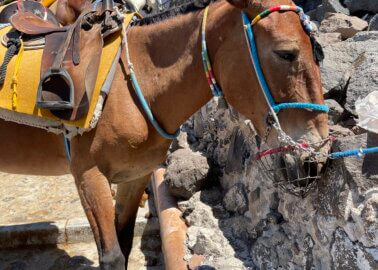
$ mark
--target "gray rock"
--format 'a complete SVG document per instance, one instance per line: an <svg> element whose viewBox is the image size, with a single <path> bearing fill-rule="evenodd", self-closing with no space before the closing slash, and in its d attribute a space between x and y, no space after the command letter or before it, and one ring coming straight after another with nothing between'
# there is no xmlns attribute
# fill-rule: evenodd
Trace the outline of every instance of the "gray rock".
<svg viewBox="0 0 378 270"><path fill-rule="evenodd" d="M344 106L346 110L347 110L354 115L357 115L355 108L355 103L357 99L366 97L370 92L378 90L378 42L375 42L377 47L375 47L376 51L363 53L359 56L353 64L354 73L350 78L349 83L346 94L346 102Z"/></svg>
<svg viewBox="0 0 378 270"><path fill-rule="evenodd" d="M339 125L330 125L329 127L329 131L330 135L334 136L335 137L344 137L353 136L354 134L350 129L343 127Z"/></svg>
<svg viewBox="0 0 378 270"><path fill-rule="evenodd" d="M234 129L231 139L231 143L228 152L226 165L225 170L226 173L231 173L235 171L240 171L243 169L245 161L250 157L250 149L249 145L246 140L245 136L241 129L238 127Z"/></svg>
<svg viewBox="0 0 378 270"><path fill-rule="evenodd" d="M320 22L325 18L327 13L342 13L348 15L349 15L349 10L343 7L338 0L322 0L322 4L317 7L315 13L311 15L313 16L312 19L315 19Z"/></svg>
<svg viewBox="0 0 378 270"><path fill-rule="evenodd" d="M246 188L243 184L239 183L237 184L236 184L227 191L223 199L223 204L226 210L227 210L233 213L244 214L248 209L248 198L246 192Z"/></svg>
<svg viewBox="0 0 378 270"><path fill-rule="evenodd" d="M325 12L336 13L342 13L348 15L349 15L349 11L347 8L343 7L339 0L323 0L322 3Z"/></svg>
<svg viewBox="0 0 378 270"><path fill-rule="evenodd" d="M344 3L348 8L351 13L359 11L365 11L373 13L378 13L378 5L376 0L345 0Z"/></svg>
<svg viewBox="0 0 378 270"><path fill-rule="evenodd" d="M343 107L337 102L335 100L331 99L327 99L326 98L325 103L329 108L330 110L328 114L329 120L332 124L336 124L338 122L344 111Z"/></svg>
<svg viewBox="0 0 378 270"><path fill-rule="evenodd" d="M378 31L378 14L375 14L371 20L370 20L368 28L368 31Z"/></svg>
<svg viewBox="0 0 378 270"><path fill-rule="evenodd" d="M334 269L343 269L347 270L362 269L377 269L378 265L377 261L375 261L374 257L370 254L362 247L358 243L354 243L349 239L347 234L340 228L338 228L335 233L334 237L334 241L331 248L331 253L333 261L333 265Z"/></svg>
<svg viewBox="0 0 378 270"><path fill-rule="evenodd" d="M339 166L338 167L343 170L341 173L349 184L354 186L357 190L361 194L372 188L376 187L376 181L378 178L378 154L373 154L360 158L355 157L340 159L336 161ZM333 147L333 151L336 152L369 147L376 146L372 144L371 138L368 145L368 136L365 132L365 134L341 138L335 141Z"/></svg>
<svg viewBox="0 0 378 270"><path fill-rule="evenodd" d="M207 158L198 152L193 152L189 149L179 149L168 156L167 163L167 168L165 178L168 185L170 191L173 195L178 197L187 199L191 197L195 192L201 189L205 185L207 178L209 170L209 165L207 161Z"/></svg>
<svg viewBox="0 0 378 270"><path fill-rule="evenodd" d="M334 43L342 41L341 40L341 34L336 32L332 33L324 33L318 32L316 36L316 39L323 47Z"/></svg>
<svg viewBox="0 0 378 270"><path fill-rule="evenodd" d="M319 31L325 33L340 33L343 40L350 38L359 32L367 28L368 27L368 23L360 18L339 13L328 13L325 19L321 23L320 28L319 26Z"/></svg>
<svg viewBox="0 0 378 270"><path fill-rule="evenodd" d="M187 132L185 132L181 131L176 139L173 140L171 146L170 151L173 152L179 149L182 149L189 148L188 140L188 136Z"/></svg>
<svg viewBox="0 0 378 270"><path fill-rule="evenodd" d="M360 61L358 60L360 55L367 55L369 59L378 53L378 31L372 31L370 32L363 32L357 33L354 37L343 42L334 43L324 47L325 58L320 67L321 71L323 85L328 91L333 90L344 92L350 78L355 71L355 66L359 64ZM368 88L371 82L365 82L364 88Z"/></svg>

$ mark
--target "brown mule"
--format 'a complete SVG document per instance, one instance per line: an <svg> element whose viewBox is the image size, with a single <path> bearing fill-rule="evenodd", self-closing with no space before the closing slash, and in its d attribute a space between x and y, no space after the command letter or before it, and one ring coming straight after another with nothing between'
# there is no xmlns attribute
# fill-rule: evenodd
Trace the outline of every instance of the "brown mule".
<svg viewBox="0 0 378 270"><path fill-rule="evenodd" d="M103 114L96 128L72 140L72 161L70 165L65 157L62 137L34 128L0 120L0 170L12 173L46 175L73 174L83 206L93 231L98 248L101 269L125 269L132 242L134 222L139 202L152 171L165 160L170 141L161 137L148 121L137 100L126 72L126 61L121 58ZM201 60L201 36L200 31L203 12L199 11L176 17L149 25L132 27L128 35L131 60L145 96L155 116L166 131L172 133L188 118L212 98ZM268 109L253 71L243 31L240 9L244 9L251 18L272 5L293 3L288 0L251 1L247 0L223 0L210 5L206 31L208 48L215 75L229 104L252 121L259 134L263 136L266 129L265 119ZM276 102L298 101L322 104L323 100L319 68L314 60L310 40L303 29L297 15L292 12L280 13L276 12L258 23L254 28L261 65ZM327 114L297 109L288 109L278 113L283 129L296 140L305 139L310 142L316 142L328 136ZM116 210L112 204L112 197L109 183L118 184ZM294 57L293 62L281 57L276 53L284 51ZM268 139L272 146L277 141L275 134L271 133ZM318 151L328 151L324 147Z"/></svg>

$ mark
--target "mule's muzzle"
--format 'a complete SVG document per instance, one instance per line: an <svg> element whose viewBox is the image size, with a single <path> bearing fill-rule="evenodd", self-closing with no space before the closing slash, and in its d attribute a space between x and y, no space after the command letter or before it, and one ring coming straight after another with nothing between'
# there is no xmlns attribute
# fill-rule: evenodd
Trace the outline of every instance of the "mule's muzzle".
<svg viewBox="0 0 378 270"><path fill-rule="evenodd" d="M285 147L281 148L289 151L273 152L272 154L264 156L257 161L260 168L273 183L284 191L304 198L316 185L318 181L322 176L327 162L327 155L317 155L313 153L296 148Z"/></svg>

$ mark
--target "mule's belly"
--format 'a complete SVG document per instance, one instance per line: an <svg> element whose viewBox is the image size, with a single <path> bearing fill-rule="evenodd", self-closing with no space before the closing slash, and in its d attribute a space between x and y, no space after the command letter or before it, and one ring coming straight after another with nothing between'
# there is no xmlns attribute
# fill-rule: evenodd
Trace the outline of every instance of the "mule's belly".
<svg viewBox="0 0 378 270"><path fill-rule="evenodd" d="M66 158L64 150L63 140L62 136L58 136L52 133L40 129L1 120L0 121L0 171L17 174L42 175L60 175L69 173L69 164Z"/></svg>

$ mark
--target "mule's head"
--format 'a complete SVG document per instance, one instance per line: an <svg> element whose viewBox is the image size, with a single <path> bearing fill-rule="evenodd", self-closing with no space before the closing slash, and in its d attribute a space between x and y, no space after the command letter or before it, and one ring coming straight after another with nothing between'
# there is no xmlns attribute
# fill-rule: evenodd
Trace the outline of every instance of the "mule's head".
<svg viewBox="0 0 378 270"><path fill-rule="evenodd" d="M253 29L260 65L274 101L278 104L283 103L299 102L317 104L324 104L318 61L314 57L314 53L309 34L305 31L298 15L292 11L273 12L253 25ZM218 64L215 68L222 86L226 100L237 110L252 121L261 138L265 138L270 147L278 147L282 144L275 129L271 130L267 121L270 110L257 79L252 63L244 33L239 11L244 11L251 20L261 12L275 5L294 5L292 1L288 0L227 0L234 7L229 7L235 14L235 19L231 19L227 27L223 32L225 36L222 44L217 53ZM326 113L309 109L289 108L280 110L277 114L281 126L284 132L297 142L311 143L315 151L328 153L328 144L322 143L328 136L328 121ZM286 173L289 178L304 171L314 174L319 172L326 160L325 155L316 155L316 162L311 162L308 152L304 151L299 153L282 153L279 159L280 164L286 166Z"/></svg>

